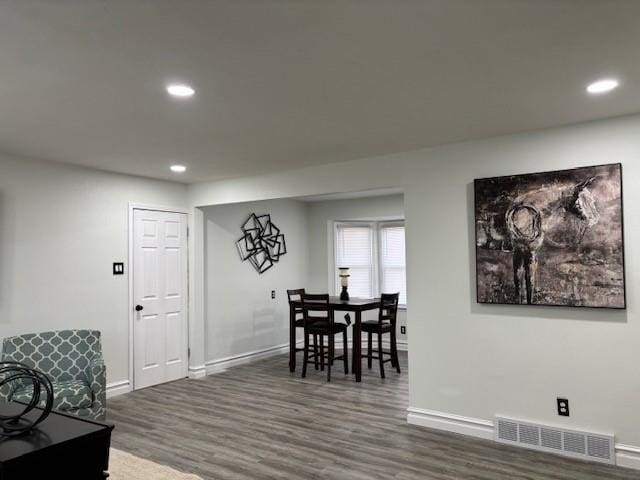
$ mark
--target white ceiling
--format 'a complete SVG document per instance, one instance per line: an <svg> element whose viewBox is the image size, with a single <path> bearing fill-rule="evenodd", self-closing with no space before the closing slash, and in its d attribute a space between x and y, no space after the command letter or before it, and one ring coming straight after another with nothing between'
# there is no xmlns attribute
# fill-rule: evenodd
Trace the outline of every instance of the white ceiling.
<svg viewBox="0 0 640 480"><path fill-rule="evenodd" d="M121 0L4 0L0 5L0 150L13 154L74 163L119 172L191 182L240 176L414 149L431 145L566 124L640 111L640 1L626 0L290 0ZM618 76L623 85L610 95L594 97L584 94L585 83L603 76ZM184 102L166 97L165 83L176 80L188 82L198 90L194 98ZM180 177L168 171L172 163L184 163L190 169Z"/></svg>

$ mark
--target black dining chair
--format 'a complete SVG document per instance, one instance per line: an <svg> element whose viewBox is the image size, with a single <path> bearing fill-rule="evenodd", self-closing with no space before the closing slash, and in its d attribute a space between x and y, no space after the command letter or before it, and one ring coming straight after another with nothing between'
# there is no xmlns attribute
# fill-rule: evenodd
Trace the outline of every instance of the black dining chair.
<svg viewBox="0 0 640 480"><path fill-rule="evenodd" d="M327 381L331 381L331 368L335 360L343 360L345 374L348 374L348 356L347 323L335 323L333 310L329 309L329 294L308 294L302 294L304 334L305 338L302 377L306 377L307 366L312 357L316 365L318 357L318 346L316 340L320 339L319 352L321 370L327 369ZM335 356L335 335L343 334L343 351L341 356ZM312 335L314 339L314 345L310 346L309 339ZM325 335L327 339L327 348L325 353L324 342Z"/></svg>
<svg viewBox="0 0 640 480"><path fill-rule="evenodd" d="M288 301L290 305L294 301L302 301L302 298L305 293L305 289L303 288L301 289L288 289L287 291ZM295 321L294 324L295 324L294 328L304 328L303 309L300 307L296 307L294 310ZM304 348L299 348L296 346L295 349L295 353L299 352L304 351ZM317 338L318 337L314 336L314 348L317 348ZM316 357L315 362L315 369L318 370L318 360ZM293 343L297 346L297 340ZM294 338L296 337L294 333Z"/></svg>
<svg viewBox="0 0 640 480"><path fill-rule="evenodd" d="M392 366L396 368L397 373L401 373L398 357L396 333L397 314L399 297L399 293L382 294L380 304L378 320L370 320L362 322L362 331L367 333L368 341L368 347L366 355L361 356L367 358L368 369L372 369L372 359L378 359L380 368L380 372L381 378L385 378L384 363L391 362ZM383 351L382 342L383 334L390 333L390 352ZM376 334L378 343L377 348L377 356L373 356L373 335ZM383 355L387 355L390 357L385 360Z"/></svg>

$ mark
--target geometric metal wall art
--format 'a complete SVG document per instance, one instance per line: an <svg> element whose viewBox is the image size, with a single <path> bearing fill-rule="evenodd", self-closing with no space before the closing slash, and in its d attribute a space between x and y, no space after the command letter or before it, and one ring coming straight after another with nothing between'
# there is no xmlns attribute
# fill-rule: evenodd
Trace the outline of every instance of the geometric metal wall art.
<svg viewBox="0 0 640 480"><path fill-rule="evenodd" d="M249 261L260 275L272 267L278 262L281 256L287 253L285 239L284 235L280 231L272 222L269 214L257 215L253 212L243 224L241 228L243 233L242 237L236 241L236 245L242 261Z"/></svg>

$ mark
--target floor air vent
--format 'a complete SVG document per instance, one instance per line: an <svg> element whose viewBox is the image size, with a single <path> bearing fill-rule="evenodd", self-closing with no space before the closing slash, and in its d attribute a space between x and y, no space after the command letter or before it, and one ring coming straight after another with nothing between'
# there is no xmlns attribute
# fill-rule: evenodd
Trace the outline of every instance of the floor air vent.
<svg viewBox="0 0 640 480"><path fill-rule="evenodd" d="M614 436L606 435L570 430L544 425L538 425L528 422L500 417L496 417L495 438L497 442L568 456L585 460L611 464L615 464L614 445Z"/></svg>

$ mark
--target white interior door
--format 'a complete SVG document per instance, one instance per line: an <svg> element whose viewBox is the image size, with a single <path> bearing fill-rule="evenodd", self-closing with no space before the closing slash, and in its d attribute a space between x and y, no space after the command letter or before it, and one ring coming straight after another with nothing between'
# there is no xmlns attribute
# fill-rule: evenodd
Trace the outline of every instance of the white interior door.
<svg viewBox="0 0 640 480"><path fill-rule="evenodd" d="M187 214L135 209L134 214L133 289L134 325L134 388L138 389L186 377L188 373L187 279Z"/></svg>

